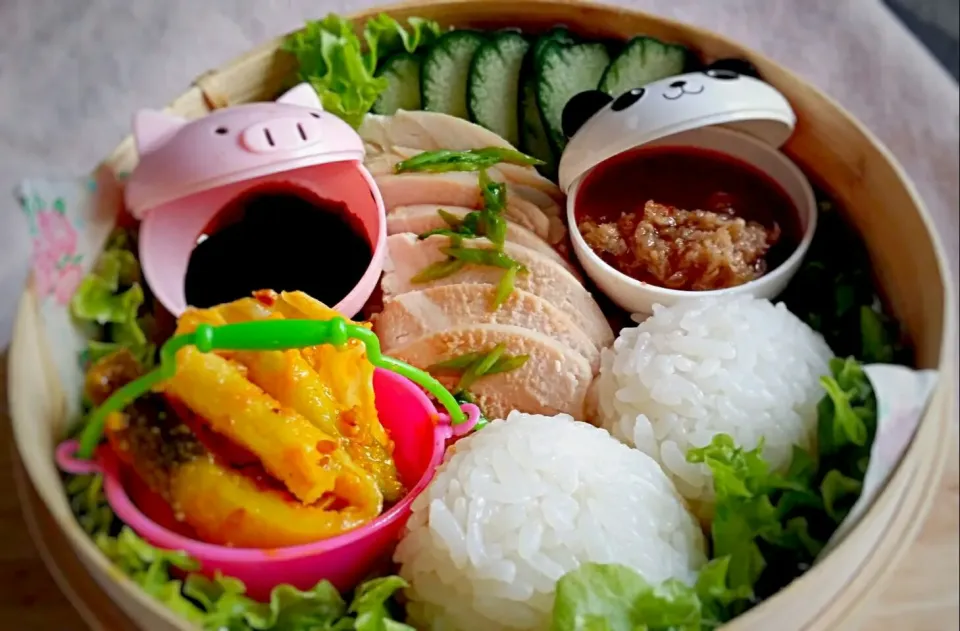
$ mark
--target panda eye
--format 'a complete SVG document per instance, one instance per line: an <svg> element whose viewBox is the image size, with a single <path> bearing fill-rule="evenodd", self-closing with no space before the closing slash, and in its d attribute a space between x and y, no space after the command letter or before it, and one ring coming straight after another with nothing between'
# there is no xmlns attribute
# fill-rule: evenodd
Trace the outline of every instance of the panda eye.
<svg viewBox="0 0 960 631"><path fill-rule="evenodd" d="M638 101L645 95L645 88L634 88L622 94L615 99L611 106L611 111L621 111L629 107Z"/></svg>
<svg viewBox="0 0 960 631"><path fill-rule="evenodd" d="M738 73L731 70L721 69L710 69L705 72L709 77L720 80L734 80L740 77Z"/></svg>

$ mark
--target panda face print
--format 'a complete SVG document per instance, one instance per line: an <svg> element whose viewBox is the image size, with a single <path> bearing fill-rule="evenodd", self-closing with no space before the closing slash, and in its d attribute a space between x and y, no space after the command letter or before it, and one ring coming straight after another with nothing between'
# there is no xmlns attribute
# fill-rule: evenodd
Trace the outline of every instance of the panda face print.
<svg viewBox="0 0 960 631"><path fill-rule="evenodd" d="M611 110L615 112L624 110L631 106L645 96L645 89L641 87L638 88L634 88L623 93L615 99L611 105Z"/></svg>
<svg viewBox="0 0 960 631"><path fill-rule="evenodd" d="M661 95L663 98L669 101L674 101L687 96L695 96L703 93L705 88L702 82L698 82L692 79L679 79L668 83Z"/></svg>
<svg viewBox="0 0 960 631"><path fill-rule="evenodd" d="M580 93L569 100L564 109L562 119L564 134L569 138L588 122L598 116L640 116L639 111L659 107L650 101L665 101L675 103L678 107L692 99L712 98L721 100L730 98L736 92L743 89L751 91L761 85L766 91L776 92L773 88L759 80L726 67L711 67L699 72L694 72L667 78L611 96L599 90L592 90Z"/></svg>
<svg viewBox="0 0 960 631"><path fill-rule="evenodd" d="M677 79L668 83L665 87L662 96L664 99L672 101L677 100L685 96L701 94L705 91L705 85L709 80L720 81L734 81L740 78L740 74L732 70L719 68L708 68L701 73L706 79L706 81L699 81L691 76L689 78Z"/></svg>
<svg viewBox="0 0 960 631"><path fill-rule="evenodd" d="M604 160L636 147L703 127L724 126L735 131L751 135L774 147L780 147L790 136L796 124L796 115L787 99L776 88L752 75L753 71L746 63L727 60L723 65L717 62L699 71L669 77L611 95L599 90L582 91L567 102L562 117L563 132L568 137L559 160L558 177L561 188L567 190L586 172Z"/></svg>

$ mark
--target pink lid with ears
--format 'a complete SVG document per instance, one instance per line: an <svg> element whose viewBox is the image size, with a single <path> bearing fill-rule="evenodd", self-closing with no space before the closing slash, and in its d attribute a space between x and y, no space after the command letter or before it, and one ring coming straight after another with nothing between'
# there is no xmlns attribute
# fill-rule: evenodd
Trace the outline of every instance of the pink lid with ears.
<svg viewBox="0 0 960 631"><path fill-rule="evenodd" d="M274 102L244 104L219 110L192 122L157 111L140 111L134 119L134 133L141 160L128 181L125 193L127 205L133 216L141 220L139 253L144 275L154 295L168 311L177 317L187 308L184 283L191 254L205 228L226 205L252 189L270 185L301 190L322 199L343 203L349 213L357 217L374 254L359 284L333 308L349 316L358 313L374 290L383 266L386 238L384 203L372 177L362 164L364 149L360 136L344 121L323 111L317 94L309 84L299 84Z"/></svg>
<svg viewBox="0 0 960 631"><path fill-rule="evenodd" d="M153 110L142 110L135 115L133 128L140 161L126 184L125 198L128 209L135 218L141 219L153 209L188 196L233 183L310 166L343 161L362 161L364 156L363 140L349 125L334 115L323 112L318 96L309 84L303 83L293 88L274 102L250 103L217 110L201 118L191 121Z"/></svg>

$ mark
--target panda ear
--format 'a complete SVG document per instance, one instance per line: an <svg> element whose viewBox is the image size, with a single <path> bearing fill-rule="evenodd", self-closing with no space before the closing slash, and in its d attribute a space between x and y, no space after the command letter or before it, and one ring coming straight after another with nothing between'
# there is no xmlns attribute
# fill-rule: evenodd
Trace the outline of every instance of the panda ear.
<svg viewBox="0 0 960 631"><path fill-rule="evenodd" d="M744 59L730 58L716 60L702 70L710 77L728 80L735 79L737 74L750 77L761 80L760 74L756 67L750 62ZM716 76L717 71L723 76ZM732 76L727 73L733 73Z"/></svg>
<svg viewBox="0 0 960 631"><path fill-rule="evenodd" d="M570 138L597 112L611 102L613 97L600 90L589 90L575 95L568 101L563 110L561 120L563 134Z"/></svg>

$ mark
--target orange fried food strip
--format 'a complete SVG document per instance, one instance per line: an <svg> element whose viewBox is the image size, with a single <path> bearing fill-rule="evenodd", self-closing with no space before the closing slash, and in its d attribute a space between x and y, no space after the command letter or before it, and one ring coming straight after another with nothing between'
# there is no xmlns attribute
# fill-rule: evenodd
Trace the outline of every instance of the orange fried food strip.
<svg viewBox="0 0 960 631"><path fill-rule="evenodd" d="M371 494L369 485L356 476L339 476L332 495L314 505L305 506L281 491L262 487L242 473L225 468L209 456L182 466L171 480L172 505L177 513L182 514L201 539L208 542L240 547L271 548L303 544L335 536L369 522L380 513L379 494ZM352 497L356 503L339 510L334 508L336 497Z"/></svg>
<svg viewBox="0 0 960 631"><path fill-rule="evenodd" d="M343 446L356 463L374 477L387 501L395 501L404 494L392 456L393 446L378 418L373 387L373 365L367 360L365 346L359 340L350 340L345 347L339 348L326 344L300 350L234 353L233 358L247 368L247 377L282 404L298 412L324 431L344 437ZM239 322L257 319L289 318L294 319L328 319L340 314L301 292L285 292L259 291L254 298L242 299L221 305L209 310L227 322ZM190 331L196 318L187 321L185 313L183 326L177 333Z"/></svg>
<svg viewBox="0 0 960 631"><path fill-rule="evenodd" d="M85 376L84 393L93 405L98 406L102 404L118 389L143 374L143 367L130 351L126 349L120 349L97 360L87 371Z"/></svg>
<svg viewBox="0 0 960 631"><path fill-rule="evenodd" d="M122 462L133 469L148 487L167 501L177 518L191 527L200 539L207 542L240 547L272 548L301 544L332 537L368 522L383 510L379 492L367 480L351 475L339 476L333 490L311 505L305 505L270 481L260 471L259 480L221 464L168 409L159 395L136 402L122 414L116 413L109 417L106 426L108 440Z"/></svg>
<svg viewBox="0 0 960 631"><path fill-rule="evenodd" d="M247 378L285 406L297 411L319 428L331 435L341 435L338 426L340 406L334 396L331 387L320 378L302 356L299 350L292 349L287 351L234 352L233 358L247 368ZM253 298L238 300L209 310L226 322L232 323L260 319L283 319L282 315L272 312ZM182 333L190 331L192 322L184 322Z"/></svg>
<svg viewBox="0 0 960 631"><path fill-rule="evenodd" d="M161 385L162 390L180 400L212 429L257 456L266 471L282 482L300 501L310 504L334 489L338 475L345 472L355 476L355 466L346 452L341 447L340 437L324 432L296 411L287 408L246 378L243 371L231 361L215 353L204 353L193 347L185 347L177 353L177 369L174 376Z"/></svg>
<svg viewBox="0 0 960 631"><path fill-rule="evenodd" d="M377 479L387 500L398 498L403 493L392 457L393 445L379 420L373 387L373 375L375 368L366 358L366 347L358 340L349 340L345 347L339 349L330 345L322 345L301 350L304 357L322 381L330 386L341 407L339 430L350 442L349 453ZM287 318L325 319L339 315L337 312L302 292L282 292L274 307ZM362 325L370 328L369 322Z"/></svg>

